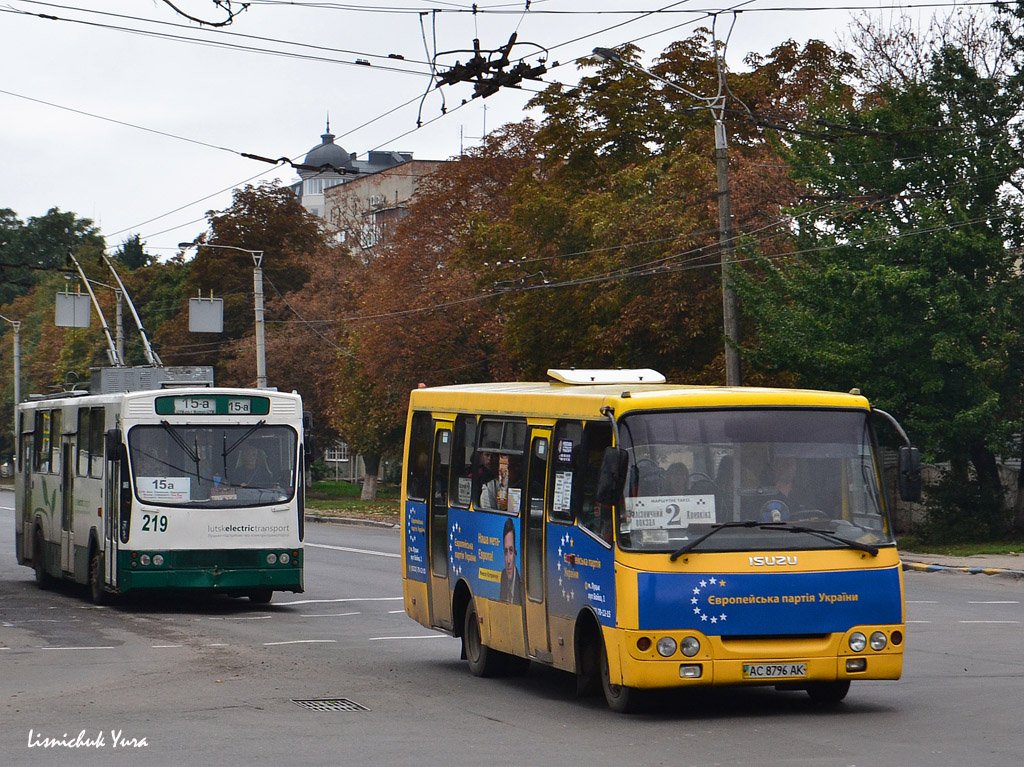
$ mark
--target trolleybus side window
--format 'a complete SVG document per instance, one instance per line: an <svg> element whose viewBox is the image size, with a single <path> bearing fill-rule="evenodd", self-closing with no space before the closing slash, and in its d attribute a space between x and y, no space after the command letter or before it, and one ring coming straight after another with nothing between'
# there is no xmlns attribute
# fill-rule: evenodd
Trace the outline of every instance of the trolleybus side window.
<svg viewBox="0 0 1024 767"><path fill-rule="evenodd" d="M469 508L472 497L473 469L473 451L476 439L476 416L464 414L456 417L454 428L451 464L450 505L461 508Z"/></svg>
<svg viewBox="0 0 1024 767"><path fill-rule="evenodd" d="M34 448L34 470L39 473L49 473L51 469L52 443L52 420L50 411L37 410L35 416Z"/></svg>
<svg viewBox="0 0 1024 767"><path fill-rule="evenodd" d="M76 462L76 473L80 476L102 477L104 454L103 455L104 411L103 407L93 408L83 408L78 410L78 420Z"/></svg>
<svg viewBox="0 0 1024 767"><path fill-rule="evenodd" d="M413 415L409 454L407 458L407 496L411 499L426 500L430 476L430 462L433 438L433 422L431 414L426 412L418 412Z"/></svg>

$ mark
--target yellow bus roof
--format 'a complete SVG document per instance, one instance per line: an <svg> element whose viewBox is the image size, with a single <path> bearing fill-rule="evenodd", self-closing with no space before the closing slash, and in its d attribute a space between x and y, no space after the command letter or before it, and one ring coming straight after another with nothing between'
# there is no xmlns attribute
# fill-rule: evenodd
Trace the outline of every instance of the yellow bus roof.
<svg viewBox="0 0 1024 767"><path fill-rule="evenodd" d="M548 382L513 382L466 384L416 389L411 394L411 407L415 409L457 413L462 412L563 417L599 418L603 407L612 407L619 416L630 411L698 407L810 407L869 408L868 399L858 394L795 389L699 386L664 383L660 384L619 383L613 384L569 384L552 381Z"/></svg>

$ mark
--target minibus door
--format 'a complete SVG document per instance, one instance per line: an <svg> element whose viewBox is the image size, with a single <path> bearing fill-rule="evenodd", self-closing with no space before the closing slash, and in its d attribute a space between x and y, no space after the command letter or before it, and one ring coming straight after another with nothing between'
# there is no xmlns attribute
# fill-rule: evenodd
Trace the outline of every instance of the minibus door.
<svg viewBox="0 0 1024 767"><path fill-rule="evenodd" d="M530 449L526 481L526 501L521 508L525 562L525 585L526 589L525 616L528 655L550 662L551 658L544 583L545 543L544 504L551 430L534 428L530 437Z"/></svg>
<svg viewBox="0 0 1024 767"><path fill-rule="evenodd" d="M63 572L70 573L74 571L74 540L73 517L74 510L73 491L73 481L74 473L72 463L72 447L69 440L64 439L61 446L61 566Z"/></svg>
<svg viewBox="0 0 1024 767"><path fill-rule="evenodd" d="M449 550L448 545L448 488L452 438L452 423L435 421L435 435L431 466L430 491L428 495L429 569L431 624L448 629L452 629L451 594L448 577Z"/></svg>

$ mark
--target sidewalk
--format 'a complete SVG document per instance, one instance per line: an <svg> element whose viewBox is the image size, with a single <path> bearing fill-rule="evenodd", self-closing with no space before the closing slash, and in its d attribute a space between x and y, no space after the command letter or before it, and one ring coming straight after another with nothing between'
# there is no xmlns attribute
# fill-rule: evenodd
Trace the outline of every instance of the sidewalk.
<svg viewBox="0 0 1024 767"><path fill-rule="evenodd" d="M1018 579L1024 579L1024 555L1011 554L995 555L975 555L962 557L914 553L905 551L900 552L904 570L923 572L963 572L973 574L996 575Z"/></svg>

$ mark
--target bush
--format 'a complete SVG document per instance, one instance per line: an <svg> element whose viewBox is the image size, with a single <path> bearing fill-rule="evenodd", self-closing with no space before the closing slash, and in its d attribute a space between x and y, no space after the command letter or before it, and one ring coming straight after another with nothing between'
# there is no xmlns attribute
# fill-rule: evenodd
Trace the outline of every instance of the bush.
<svg viewBox="0 0 1024 767"><path fill-rule="evenodd" d="M926 497L927 518L920 534L921 539L930 543L964 543L986 541L1000 538L1007 533L1009 518L1003 507L1003 499L991 488L983 486L973 477L964 483L954 478L951 472L944 470L938 482L928 487Z"/></svg>

